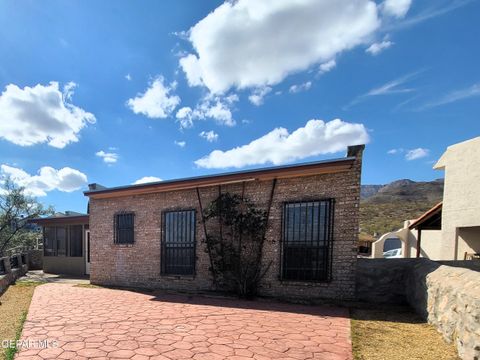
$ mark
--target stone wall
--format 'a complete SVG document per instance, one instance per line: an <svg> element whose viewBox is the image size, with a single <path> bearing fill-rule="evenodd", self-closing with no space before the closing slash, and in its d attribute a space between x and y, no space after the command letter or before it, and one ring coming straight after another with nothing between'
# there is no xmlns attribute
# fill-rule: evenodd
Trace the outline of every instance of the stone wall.
<svg viewBox="0 0 480 360"><path fill-rule="evenodd" d="M439 330L447 341L455 343L461 358L467 360L480 359L480 273L471 269L480 269L478 263L458 261L451 262L445 261L441 263L422 258L420 259L358 259L356 294L358 300L375 303L408 303L420 315Z"/></svg>
<svg viewBox="0 0 480 360"><path fill-rule="evenodd" d="M455 343L459 354L462 359L480 359L480 273L469 269L442 265L429 261L423 261L415 264L407 278L407 299L410 305L440 331L446 340Z"/></svg>
<svg viewBox="0 0 480 360"><path fill-rule="evenodd" d="M356 284L356 299L362 301L372 303L399 304L407 304L406 288L405 284L407 279L408 269L412 267L417 261L417 259L370 259L360 258L357 263Z"/></svg>
<svg viewBox="0 0 480 360"><path fill-rule="evenodd" d="M287 298L301 298L312 301L320 298L341 299L354 299L356 256L356 244L358 233L359 202L361 159L360 153L352 169L343 172L277 180L270 215L264 250L264 266L270 265L259 291L263 295ZM209 268L209 257L205 250L204 233L201 221L201 211L195 189L140 195L90 200L91 264L91 282L95 284L160 288L193 291L212 290L212 280ZM282 230L282 215L284 202L316 200L323 198L335 198L333 255L332 264L332 281L319 283L280 281L280 261ZM196 276L165 276L160 273L162 226L162 212L167 211L196 209ZM135 213L134 235L135 243L131 245L122 245L114 244L114 214L121 211L131 211ZM257 181L245 181L245 196L260 208L267 209L273 181ZM201 204L205 207L218 196L219 191L242 194L242 184L225 185L200 188Z"/></svg>
<svg viewBox="0 0 480 360"><path fill-rule="evenodd" d="M5 271L4 273L0 273L0 296L7 289L9 285L13 283L19 278L25 274L28 270L28 262L25 264L22 263L22 257L19 253L19 255L12 255L17 256L19 265L19 267L12 269L10 265L10 258L8 257L0 258L0 261L3 262ZM28 257L25 253L26 258L28 259Z"/></svg>

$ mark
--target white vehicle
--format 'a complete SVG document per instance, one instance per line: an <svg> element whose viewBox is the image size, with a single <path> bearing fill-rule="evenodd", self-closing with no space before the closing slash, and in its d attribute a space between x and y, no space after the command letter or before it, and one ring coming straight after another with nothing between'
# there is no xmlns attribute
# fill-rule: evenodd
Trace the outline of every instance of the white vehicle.
<svg viewBox="0 0 480 360"><path fill-rule="evenodd" d="M400 248L396 249L394 249L384 252L383 253L383 257L386 258L402 258L402 249Z"/></svg>

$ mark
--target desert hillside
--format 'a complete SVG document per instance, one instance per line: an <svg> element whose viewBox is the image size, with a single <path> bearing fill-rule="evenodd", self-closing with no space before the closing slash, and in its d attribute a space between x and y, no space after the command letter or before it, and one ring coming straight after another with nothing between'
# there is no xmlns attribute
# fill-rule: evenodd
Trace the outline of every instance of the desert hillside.
<svg viewBox="0 0 480 360"><path fill-rule="evenodd" d="M401 179L385 185L362 185L361 194L360 223L361 233L372 235L376 234L380 235L386 232L395 230L402 227L404 220L417 218L424 212L440 201L441 201L443 193L443 178L428 182L417 182L407 179Z"/></svg>

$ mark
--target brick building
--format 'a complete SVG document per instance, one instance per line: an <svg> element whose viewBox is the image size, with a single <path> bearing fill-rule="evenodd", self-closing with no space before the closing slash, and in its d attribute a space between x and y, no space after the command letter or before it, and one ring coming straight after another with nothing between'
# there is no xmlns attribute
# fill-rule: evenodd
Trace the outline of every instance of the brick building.
<svg viewBox="0 0 480 360"><path fill-rule="evenodd" d="M208 254L205 250L205 230L202 219L202 210L221 193L243 193L255 206L269 211L268 225L264 247L264 263L270 265L260 287L260 294L287 298L292 297L350 299L354 297L362 153L364 145L349 147L345 158L296 165L275 167L223 174L111 188L93 184L85 194L90 200L89 224L91 241L90 275L92 284L144 287L193 291L214 290Z"/></svg>

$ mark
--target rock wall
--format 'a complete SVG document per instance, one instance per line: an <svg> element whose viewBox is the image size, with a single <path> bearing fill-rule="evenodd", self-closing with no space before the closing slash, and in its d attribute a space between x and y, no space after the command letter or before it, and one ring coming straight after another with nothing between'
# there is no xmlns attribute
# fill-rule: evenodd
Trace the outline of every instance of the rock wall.
<svg viewBox="0 0 480 360"><path fill-rule="evenodd" d="M470 269L480 269L479 265L473 262L436 262L423 259L359 259L357 266L357 274L356 295L358 300L374 303L386 303L395 304L408 303L419 314L431 324L435 326L448 342L454 342L461 358L465 360L480 360L480 272Z"/></svg>
<svg viewBox="0 0 480 360"><path fill-rule="evenodd" d="M416 259L358 259L356 277L356 299L364 302L392 304L407 304L406 290L405 286L407 273L407 270L415 264Z"/></svg>
<svg viewBox="0 0 480 360"><path fill-rule="evenodd" d="M3 273L0 273L0 295L2 295L9 285L15 282L19 278L25 274L28 270L28 264L22 264L22 255L13 255L18 257L18 261L19 267L12 269L10 265L10 261L9 257L0 258L0 260L4 265L2 268L4 269Z"/></svg>
<svg viewBox="0 0 480 360"><path fill-rule="evenodd" d="M415 264L407 278L407 300L413 308L439 330L447 341L455 343L459 354L462 359L480 359L480 273L469 269L442 265L429 261L425 261Z"/></svg>

